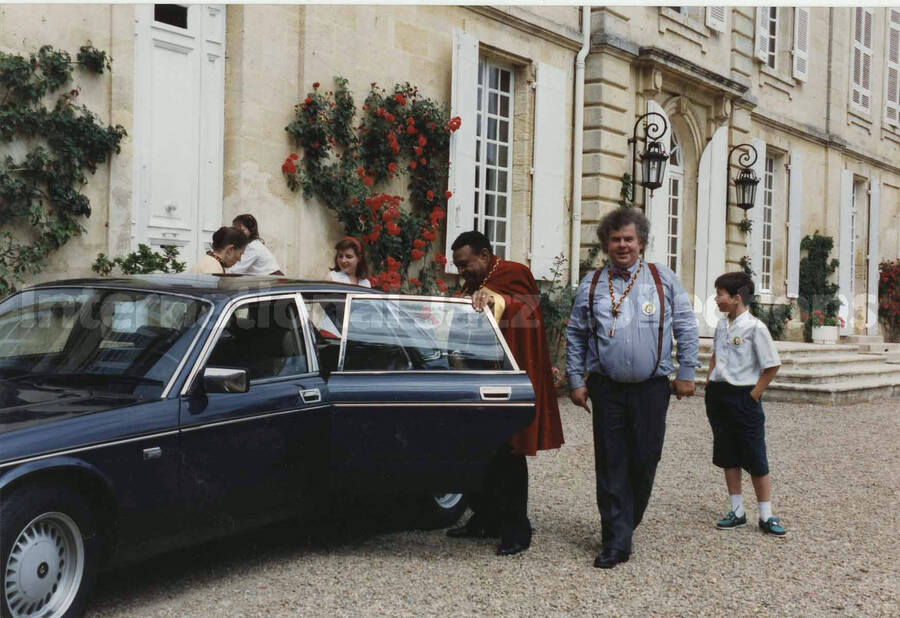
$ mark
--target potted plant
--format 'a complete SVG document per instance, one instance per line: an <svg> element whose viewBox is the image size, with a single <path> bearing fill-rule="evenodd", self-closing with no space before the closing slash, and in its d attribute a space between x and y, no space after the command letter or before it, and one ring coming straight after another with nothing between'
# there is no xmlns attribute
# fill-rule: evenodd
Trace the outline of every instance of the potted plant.
<svg viewBox="0 0 900 618"><path fill-rule="evenodd" d="M838 316L833 317L827 316L820 310L815 310L810 314L810 319L812 327L812 339L813 343L828 344L836 344L839 339L839 328L844 326L844 321L842 317Z"/></svg>

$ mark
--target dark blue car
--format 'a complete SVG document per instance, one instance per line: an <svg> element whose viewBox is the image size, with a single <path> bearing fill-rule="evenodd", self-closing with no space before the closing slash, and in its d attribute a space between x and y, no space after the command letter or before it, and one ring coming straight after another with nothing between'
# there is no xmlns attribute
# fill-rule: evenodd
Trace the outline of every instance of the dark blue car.
<svg viewBox="0 0 900 618"><path fill-rule="evenodd" d="M489 460L510 435L534 419L534 395L528 376L517 367L491 315L475 312L466 300L379 294L354 286L272 278L164 275L102 280L75 280L38 285L0 302L0 547L2 616L67 616L80 614L100 569L307 511L335 494L420 496L428 525L449 525L465 510L464 492L480 487Z"/></svg>

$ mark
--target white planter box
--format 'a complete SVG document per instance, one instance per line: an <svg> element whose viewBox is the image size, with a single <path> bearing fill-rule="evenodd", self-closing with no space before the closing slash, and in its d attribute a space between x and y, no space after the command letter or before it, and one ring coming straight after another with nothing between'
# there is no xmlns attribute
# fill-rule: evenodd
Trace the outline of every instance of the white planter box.
<svg viewBox="0 0 900 618"><path fill-rule="evenodd" d="M834 344L838 343L839 337L839 326L814 326L812 329L812 339L813 343L826 344Z"/></svg>

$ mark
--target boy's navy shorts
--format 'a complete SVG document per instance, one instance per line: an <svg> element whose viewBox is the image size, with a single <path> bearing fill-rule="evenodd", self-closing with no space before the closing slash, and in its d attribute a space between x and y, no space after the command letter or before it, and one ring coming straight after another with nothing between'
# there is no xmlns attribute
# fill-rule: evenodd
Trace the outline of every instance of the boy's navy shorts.
<svg viewBox="0 0 900 618"><path fill-rule="evenodd" d="M750 396L751 386L735 386L725 382L710 381L705 390L705 401L707 414L713 434L713 464L722 468L742 468L753 476L763 476L769 473L765 441L765 418L761 403L756 401Z"/></svg>

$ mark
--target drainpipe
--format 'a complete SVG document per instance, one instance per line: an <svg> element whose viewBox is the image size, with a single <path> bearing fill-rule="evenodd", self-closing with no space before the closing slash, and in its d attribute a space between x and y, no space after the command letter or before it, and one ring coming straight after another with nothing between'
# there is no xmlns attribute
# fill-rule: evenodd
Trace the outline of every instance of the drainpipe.
<svg viewBox="0 0 900 618"><path fill-rule="evenodd" d="M575 74L573 155L572 180L573 184L572 195L571 245L570 256L570 285L575 288L579 282L579 273L582 209L583 136L584 112L585 60L590 48L590 20L591 10L589 5L584 5L582 9L582 26L583 44L576 57Z"/></svg>

